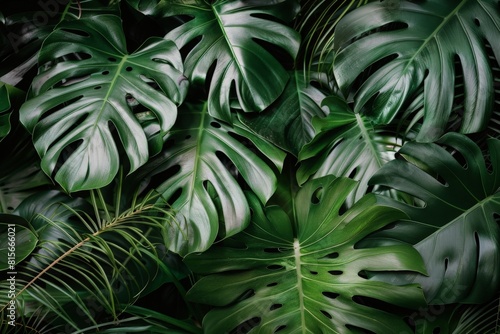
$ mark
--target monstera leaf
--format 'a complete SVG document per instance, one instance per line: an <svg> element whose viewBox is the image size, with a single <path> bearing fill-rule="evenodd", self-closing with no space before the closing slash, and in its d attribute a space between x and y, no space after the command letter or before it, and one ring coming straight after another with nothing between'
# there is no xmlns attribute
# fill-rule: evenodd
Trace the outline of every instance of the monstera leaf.
<svg viewBox="0 0 500 334"><path fill-rule="evenodd" d="M489 298L500 287L500 227L496 219L500 213L500 141L495 139L489 141L489 163L492 171L490 172L479 147L464 135L450 133L443 136L439 143L453 150L453 156L437 144L421 144L410 142L399 151L408 161L394 160L382 168L371 180L371 184L383 185L406 193L416 198L415 205L406 204L387 198L385 202L406 212L412 220L397 224L394 228L373 235L371 242L365 244L370 246L392 244L397 240L414 244L424 259L429 277L418 275L395 275L390 281L421 283L428 299L431 303L444 304L457 302L480 303Z"/></svg>
<svg viewBox="0 0 500 334"><path fill-rule="evenodd" d="M285 155L282 151L256 136L242 126L235 119L233 128L216 120L208 114L207 103L195 105L188 105L181 110L176 124L166 137L168 147L160 154L149 162L139 173L139 177L163 173L154 177L163 182L156 188L170 204L177 213L175 224L171 223L166 233L166 242L170 250L182 255L207 249L214 241L218 233L222 237L229 236L242 230L249 224L250 211L242 189L237 180L241 177L256 194L263 203L272 195L276 187L275 173L265 160L244 145L240 140L250 141L280 169ZM219 222L222 226L219 232Z"/></svg>
<svg viewBox="0 0 500 334"><path fill-rule="evenodd" d="M493 78L492 71L500 59L500 18L497 1L491 0L461 0L445 1L434 0L414 2L385 0L371 3L352 11L338 24L335 34L336 55L334 72L342 91L347 92L360 75L375 63L380 64L362 84L355 96L356 112L363 110L369 104L368 111L377 123L388 123L412 94L423 84L424 88L424 115L423 124L417 139L423 141L431 141L439 138L451 114L455 95L455 78L463 74L463 111L461 131L465 133L477 132L486 126L493 103ZM488 58L490 47L493 59L491 63Z"/></svg>
<svg viewBox="0 0 500 334"><path fill-rule="evenodd" d="M224 333L250 330L265 333L359 333L360 329L381 333L406 333L410 330L400 317L370 306L365 297L405 307L417 307L424 302L421 289L417 285L397 286L366 279L364 271L391 271L406 270L424 272L423 264L417 252L408 245L392 246L369 249L356 249L356 243L370 233L405 215L400 211L378 205L375 194L367 195L341 216L338 211L355 184L351 179L328 176L307 182L292 198L284 198L285 202L293 203L294 216L290 216L278 205L263 207L253 195L249 195L253 214L250 227L228 241L226 245L217 245L201 255L189 255L186 260L193 271L209 275L199 280L187 294L191 299L216 306L203 320L203 326L207 333Z"/></svg>
<svg viewBox="0 0 500 334"><path fill-rule="evenodd" d="M77 21L64 22L47 38L39 55L40 73L34 80L32 87L34 97L21 107L21 121L33 135L34 144L42 159L41 167L51 177L55 172L55 179L67 192L101 187L111 182L118 170L120 162L116 140L120 139L129 160L131 172L148 160L148 140L128 100L133 100L151 111L157 121L157 136L162 136L175 122L178 104L182 102L186 92L187 82L183 77L181 56L173 42L157 38L150 39L135 53L127 54L120 18L112 15L99 15ZM59 167L58 160L69 153L69 155Z"/></svg>
<svg viewBox="0 0 500 334"><path fill-rule="evenodd" d="M304 145L309 142L314 136L314 130L312 124L313 116L324 117L327 112L321 108L321 103L325 96L323 92L316 88L306 81L302 72L296 71L291 76L292 80L290 80L281 96L265 111L257 115L253 114L240 114L240 121L267 140L297 156Z"/></svg>
<svg viewBox="0 0 500 334"><path fill-rule="evenodd" d="M401 146L400 141L397 136L389 133L384 129L374 126L371 121L362 115L354 113L343 99L335 96L330 96L321 103L330 109L329 115L324 118L314 118L312 122L316 135L312 142L304 146L299 155L301 162L300 168L297 172L297 180L301 185L310 177L317 178L328 175L351 177L359 182L356 186L356 190L348 196L347 205L351 205L365 194L368 188L368 182L373 174L377 171L386 163L394 158L395 151Z"/></svg>
<svg viewBox="0 0 500 334"><path fill-rule="evenodd" d="M193 83L203 83L210 79L208 102L210 115L230 122L230 99L233 98L231 92L234 88L240 107L247 112L263 110L279 97L285 88L289 75L276 57L270 51L269 45L278 46L294 58L297 54L300 42L300 35L282 23L291 21L299 8L296 0L281 0L275 1L259 0L250 2L241 0L236 1L218 0L212 3L200 0L165 1L144 3L138 0L128 0L130 4L146 14L159 17L188 16L193 18L167 34L166 38L174 41L180 49L186 48L187 55L185 60L186 74ZM208 78L208 73L212 72L214 66L212 79Z"/></svg>

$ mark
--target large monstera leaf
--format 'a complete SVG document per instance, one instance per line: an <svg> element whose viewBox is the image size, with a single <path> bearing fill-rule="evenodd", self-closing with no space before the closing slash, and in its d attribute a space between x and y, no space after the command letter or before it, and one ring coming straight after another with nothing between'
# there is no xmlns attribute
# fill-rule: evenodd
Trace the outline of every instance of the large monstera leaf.
<svg viewBox="0 0 500 334"><path fill-rule="evenodd" d="M294 30L278 21L288 22L293 19L299 8L297 0L286 0L270 1L266 0L248 1L217 0L212 2L200 0L161 1L157 4L149 7L149 3L138 0L128 0L132 5L146 14L159 17L188 16L193 18L167 34L166 38L174 41L180 49L186 48L188 52L185 62L187 76L194 83L203 83L210 79L208 100L210 115L230 122L230 100L236 97L240 106L245 112L261 111L278 98L285 88L289 75L279 60L270 52L269 47L261 45L260 41L279 47L293 57L297 54L300 42L300 35ZM207 77L214 65L212 79ZM236 96L230 93L234 89Z"/></svg>
<svg viewBox="0 0 500 334"><path fill-rule="evenodd" d="M240 114L240 120L247 126L267 140L297 156L304 145L311 141L315 133L312 123L313 116L324 117L328 112L321 108L321 103L325 97L325 93L311 85L304 76L303 72L296 71L291 74L291 79L287 85L282 95L265 111L259 114Z"/></svg>
<svg viewBox="0 0 500 334"><path fill-rule="evenodd" d="M250 148L246 147L243 142L251 143L264 154L280 169L285 156L283 152L250 132L235 120L232 128L210 116L207 109L207 103L203 104L188 105L180 110L178 121L166 137L168 147L160 154L149 162L139 174L143 176L158 174L155 178L163 182L156 188L169 203L177 214L175 223L170 223L166 236L166 243L170 250L182 255L205 250L212 244L218 234L222 238L233 235L248 226L250 218L250 210L239 181L245 182L264 204L276 189L275 171L270 167L268 162Z"/></svg>
<svg viewBox="0 0 500 334"><path fill-rule="evenodd" d="M316 117L311 121L316 134L313 140L302 148L299 155L301 164L297 174L297 180L301 185L311 177L317 178L330 175L350 177L357 181L356 189L349 195L347 203L350 206L367 192L369 180L381 167L394 158L395 153L402 143L398 136L376 126L366 117L360 114L355 114L344 100L335 96L330 96L324 100L322 104L330 109L328 116L323 118Z"/></svg>
<svg viewBox="0 0 500 334"><path fill-rule="evenodd" d="M456 78L463 75L464 100L461 132L472 133L483 129L487 124L493 103L493 78L492 71L500 58L500 19L497 0L461 0L445 1L434 0L414 2L385 0L377 1L361 7L348 14L338 25L335 34L336 56L334 70L336 78L342 90L346 93L360 75L376 62L382 61L382 66L377 67L356 92L356 112L362 110L369 103L369 111L377 122L388 123L418 88L423 84L424 90L424 115L423 124L417 139L423 141L433 141L441 135L452 112L455 93ZM491 48L493 61L489 61L488 48Z"/></svg>
<svg viewBox="0 0 500 334"><path fill-rule="evenodd" d="M120 18L112 15L99 15L77 21L64 22L47 38L39 55L40 73L33 81L32 90L34 96L21 107L21 121L33 135L34 144L42 160L41 167L51 177L55 172L55 180L68 192L102 187L112 181L117 172L120 164L117 145L118 137L123 146L133 171L148 160L148 138L135 113L134 103L149 110L156 120L157 126L156 136L162 136L175 122L178 104L182 102L186 93L187 83L182 74L183 67L180 54L173 42L153 37L133 54L127 54ZM61 164L57 163L68 155Z"/></svg>
<svg viewBox="0 0 500 334"><path fill-rule="evenodd" d="M394 160L382 168L371 180L371 184L383 185L406 193L416 198L415 204L407 204L387 198L385 203L407 212L411 220L398 223L391 229L375 234L366 245L370 246L392 244L402 241L413 244L421 254L425 262L430 277L418 275L396 275L388 279L399 282L417 282L422 284L427 298L431 303L444 304L457 302L476 303L484 302L500 287L500 227L496 219L500 213L500 141L490 138L489 147L490 172L479 147L464 135L450 133L443 136L439 143L453 150L453 155L437 144L421 144L410 142L399 151L408 161Z"/></svg>
<svg viewBox="0 0 500 334"><path fill-rule="evenodd" d="M284 200L293 205L294 216L289 216L280 205L263 206L253 196L249 195L253 212L252 223L249 228L228 241L226 245L217 245L201 255L191 255L185 260L193 271L208 275L198 281L187 294L192 300L216 306L203 320L203 327L207 333L227 333L239 330L252 333L359 333L360 328L379 333L406 333L410 330L400 317L367 305L363 298L367 297L404 307L419 307L424 301L422 291L417 285L395 286L386 283L368 280L364 275L364 271L388 271L407 270L424 272L423 264L417 252L409 245L392 246L367 249L356 249L356 243L370 233L405 215L400 211L378 205L376 196L372 194L366 196L345 213L339 214L342 205L355 183L351 179L329 176L310 181L292 197Z"/></svg>

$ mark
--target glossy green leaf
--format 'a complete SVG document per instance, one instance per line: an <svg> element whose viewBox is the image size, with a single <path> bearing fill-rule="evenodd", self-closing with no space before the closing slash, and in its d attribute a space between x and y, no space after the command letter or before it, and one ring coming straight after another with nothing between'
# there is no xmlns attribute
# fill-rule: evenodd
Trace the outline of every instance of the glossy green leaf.
<svg viewBox="0 0 500 334"><path fill-rule="evenodd" d="M404 275L384 278L392 281L421 283L429 301L436 304L445 304L457 302L476 303L486 301L500 286L500 227L497 220L500 213L500 141L495 139L488 140L490 171L478 146L464 135L449 133L442 137L438 142L451 150L451 154L438 144L420 144L412 142L406 144L399 152L409 161L394 160L382 168L372 179L370 183L389 187L406 193L415 198L415 203L406 204L387 198L386 204L399 208L408 214L411 220L399 223L393 228L374 235L369 245L394 244L399 240L413 244L421 254L425 262L429 277L418 275Z"/></svg>
<svg viewBox="0 0 500 334"><path fill-rule="evenodd" d="M39 165L39 158L32 146L30 139L26 133L18 129L14 131L0 143L0 152L2 152L2 159L0 159L0 169L2 172L0 175L0 213L11 213L26 198L34 193L41 190L51 182L43 172Z"/></svg>
<svg viewBox="0 0 500 334"><path fill-rule="evenodd" d="M7 270L10 272L16 272L16 265L30 255L35 248L38 240L35 234L30 229L29 225L26 220L16 215L0 214L0 234L2 237L0 240L0 270Z"/></svg>
<svg viewBox="0 0 500 334"><path fill-rule="evenodd" d="M266 110L259 114L239 114L241 122L268 141L297 156L304 145L310 141L314 136L314 131L312 123L313 116L321 117L325 116L326 111L321 108L321 103L325 96L321 91L305 81L303 72L296 71L292 73L291 78L282 95Z"/></svg>
<svg viewBox="0 0 500 334"><path fill-rule="evenodd" d="M207 249L213 242L218 234L222 237L230 236L244 229L248 224L250 211L242 189L238 181L239 176L254 191L262 202L266 202L277 187L275 173L267 161L239 141L243 139L252 144L280 169L285 156L283 152L250 132L234 120L233 128L209 116L206 104L188 105L180 110L178 121L166 137L167 148L144 167L139 174L143 176L147 176L164 173L154 177L162 182L156 189L168 201L177 214L176 221L169 226L165 237L165 241L170 250L182 255ZM215 199L208 193L208 185L212 186L221 204L222 213L218 211Z"/></svg>
<svg viewBox="0 0 500 334"><path fill-rule="evenodd" d="M302 184L311 177L318 178L323 176L330 175L350 177L359 182L356 186L356 190L349 196L347 204L351 205L365 194L368 188L368 182L373 174L389 161L394 159L394 155L401 145L401 141L396 135L392 134L385 128L375 126L367 117L354 113L343 99L335 96L330 96L323 101L323 105L327 106L331 111L326 118L314 118L312 123L316 132L314 139L302 149L299 155L300 167L297 173L298 183Z"/></svg>
<svg viewBox="0 0 500 334"><path fill-rule="evenodd" d="M64 22L46 40L39 56L40 72L34 80L32 87L34 96L23 105L20 111L22 124L32 133L35 146L42 159L42 168L49 176L55 174L55 179L67 192L98 188L110 183L117 173L120 162L116 140L120 140L130 163L130 171L135 170L148 160L148 139L135 114L138 109L131 106L129 100L137 101L139 105L150 110L155 116L158 127L156 135L160 136L170 129L176 120L177 104L182 102L186 93L187 83L182 74L183 67L180 54L173 42L157 38L150 39L132 55L127 53L120 17L111 15L100 15L78 21ZM59 167L58 162L65 153L69 155Z"/></svg>
<svg viewBox="0 0 500 334"><path fill-rule="evenodd" d="M379 333L394 333L407 332L409 328L400 317L356 301L365 296L402 307L417 307L424 302L421 289L417 285L397 286L364 278L364 271L394 271L403 270L424 272L423 264L417 252L408 245L391 246L357 250L356 243L370 233L405 215L400 211L378 205L374 194L364 197L345 213L339 215L339 210L356 183L346 178L328 176L307 182L292 199L295 215L290 217L277 205L263 207L253 195L249 195L253 210L252 223L249 228L231 239L231 244L216 245L202 255L191 255L185 260L193 271L209 275L198 281L188 293L192 300L216 306L204 318L203 327L207 333L224 333L241 330L252 332L273 333L280 328L280 333L358 333L357 329L364 329Z"/></svg>
<svg viewBox="0 0 500 334"><path fill-rule="evenodd" d="M497 1L491 0L458 0L448 1L431 0L422 2L396 1L376 1L352 11L337 26L334 43L337 51L334 68L334 73L343 92L349 91L356 79L374 63L382 61L356 91L355 100L357 113L367 107L367 111L377 123L387 123L394 118L402 106L420 86L424 86L424 111L423 124L417 139L423 141L431 141L440 137L451 115L455 96L455 78L463 74L464 97L461 133L472 133L484 129L489 119L493 102L493 78L492 71L500 59L500 46L497 42L500 37L500 18Z"/></svg>
<svg viewBox="0 0 500 334"><path fill-rule="evenodd" d="M163 1L149 1L129 0L128 2L146 14L162 18L168 18L181 15L192 18L167 34L166 38L174 41L180 49L186 52L185 66L187 75L194 84L203 84L209 80L208 106L210 114L215 117L227 121L231 121L230 108L230 100L235 98L244 112L262 111L278 98L285 88L289 75L267 43L280 48L294 58L297 54L300 42L300 35L295 31L281 22L291 22L299 8L296 0L269 1L265 0L249 1L239 1L217 0L212 3L201 0ZM214 65L212 78L207 76ZM265 42L264 47L259 41Z"/></svg>

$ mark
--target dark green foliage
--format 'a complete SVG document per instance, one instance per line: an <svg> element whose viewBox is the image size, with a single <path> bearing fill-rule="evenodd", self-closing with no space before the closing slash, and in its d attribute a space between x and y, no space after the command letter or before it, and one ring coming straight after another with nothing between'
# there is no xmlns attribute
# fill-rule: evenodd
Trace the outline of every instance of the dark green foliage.
<svg viewBox="0 0 500 334"><path fill-rule="evenodd" d="M500 196L500 127L500 6L497 0L348 0L26 0L0 2L0 333L294 333L391 334L500 333Z"/></svg>

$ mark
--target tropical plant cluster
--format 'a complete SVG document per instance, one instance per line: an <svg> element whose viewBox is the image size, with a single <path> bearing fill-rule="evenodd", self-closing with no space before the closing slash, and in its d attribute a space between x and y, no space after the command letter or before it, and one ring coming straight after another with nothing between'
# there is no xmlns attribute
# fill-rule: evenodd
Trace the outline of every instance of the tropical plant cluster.
<svg viewBox="0 0 500 334"><path fill-rule="evenodd" d="M323 333L388 334L500 333L500 1L494 0L25 0L0 3L0 333Z"/></svg>

